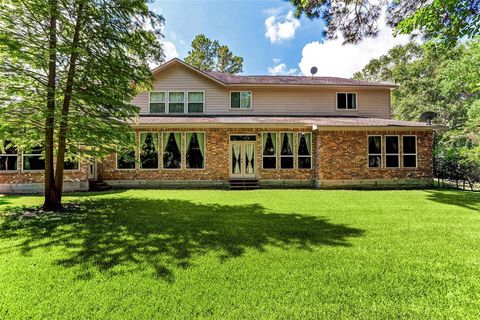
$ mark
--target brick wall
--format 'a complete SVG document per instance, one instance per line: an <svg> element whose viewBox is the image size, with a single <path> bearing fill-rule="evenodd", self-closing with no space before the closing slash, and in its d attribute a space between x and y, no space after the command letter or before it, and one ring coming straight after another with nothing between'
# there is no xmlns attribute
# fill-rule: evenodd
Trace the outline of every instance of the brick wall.
<svg viewBox="0 0 480 320"><path fill-rule="evenodd" d="M412 132L404 131L398 132L390 131L386 132L376 131L321 131L316 134L315 139L316 143L315 145L317 157L316 177L320 180L349 180L372 179L433 179L433 132ZM368 168L368 160L367 135L398 135L401 147L402 135L417 135L417 168L402 168L402 148L400 147L400 168Z"/></svg>
<svg viewBox="0 0 480 320"><path fill-rule="evenodd" d="M139 130L136 132L159 132L161 137L161 132L182 132L182 169L175 170L167 169L162 169L162 158L160 155L160 169L148 170L138 168L138 164L136 170L116 170L116 157L113 153L99 164L99 178L105 180L220 180L228 180L230 177L229 173L230 167L230 152L229 135L235 134L242 135L256 135L257 174L257 178L262 179L280 180L281 179L314 179L313 170L298 169L268 170L262 170L262 132L304 132L309 131L296 128L273 129L269 128L236 129L234 128L212 128L200 130L196 129L174 128L164 129L153 128ZM189 131L197 131L205 132L205 169L186 169L185 158L186 138L184 133ZM137 146L139 137L137 133Z"/></svg>

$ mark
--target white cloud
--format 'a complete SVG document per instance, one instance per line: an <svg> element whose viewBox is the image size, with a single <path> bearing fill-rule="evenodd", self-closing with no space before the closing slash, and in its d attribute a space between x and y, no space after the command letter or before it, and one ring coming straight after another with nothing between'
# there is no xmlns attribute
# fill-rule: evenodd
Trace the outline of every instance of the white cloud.
<svg viewBox="0 0 480 320"><path fill-rule="evenodd" d="M170 60L179 56L179 54L175 46L175 44L169 41L164 41L162 43L165 56L165 62Z"/></svg>
<svg viewBox="0 0 480 320"><path fill-rule="evenodd" d="M301 72L305 75L310 75L310 69L315 65L318 69L317 76L327 76L352 77L354 73L361 70L372 58L376 58L387 53L389 49L396 45L409 43L409 35L401 35L393 37L391 28L386 25L383 15L379 21L379 32L377 37L373 38L367 38L357 44L352 44L342 45L343 39L340 35L336 40L327 40L322 43L317 41L306 44L302 51L302 58L299 64Z"/></svg>
<svg viewBox="0 0 480 320"><path fill-rule="evenodd" d="M294 17L293 12L290 10L284 18L282 22L277 20L281 19L275 15L269 16L265 21L266 30L265 35L268 39L269 38L271 43L277 43L286 40L292 39L295 35L296 29L300 28L300 21Z"/></svg>
<svg viewBox="0 0 480 320"><path fill-rule="evenodd" d="M267 68L270 75L297 75L298 73L298 69L294 68L287 69L287 67L285 63L281 63L280 59L273 58L274 65L275 66Z"/></svg>

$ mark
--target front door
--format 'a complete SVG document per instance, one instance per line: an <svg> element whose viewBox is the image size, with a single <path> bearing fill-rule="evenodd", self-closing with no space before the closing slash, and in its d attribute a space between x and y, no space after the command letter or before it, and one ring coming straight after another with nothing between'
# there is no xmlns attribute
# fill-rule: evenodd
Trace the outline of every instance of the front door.
<svg viewBox="0 0 480 320"><path fill-rule="evenodd" d="M231 178L255 178L256 168L256 153L255 142L249 141L232 141L230 145L231 153L230 172Z"/></svg>
<svg viewBox="0 0 480 320"><path fill-rule="evenodd" d="M94 160L93 158L89 164L88 179L91 180L97 180L97 166L95 158Z"/></svg>

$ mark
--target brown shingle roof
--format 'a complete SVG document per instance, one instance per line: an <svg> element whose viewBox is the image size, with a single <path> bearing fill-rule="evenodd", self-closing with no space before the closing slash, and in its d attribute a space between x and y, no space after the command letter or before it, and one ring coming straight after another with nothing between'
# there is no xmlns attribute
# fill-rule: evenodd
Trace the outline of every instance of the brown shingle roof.
<svg viewBox="0 0 480 320"><path fill-rule="evenodd" d="M310 126L315 125L319 127L420 127L428 129L433 127L421 122L404 121L389 119L349 117L308 117L286 116L196 116L192 117L186 116L140 116L138 124L143 125L211 125L254 125L258 124L259 126L269 124L301 126Z"/></svg>
<svg viewBox="0 0 480 320"><path fill-rule="evenodd" d="M211 77L226 84L231 85L252 84L259 85L310 85L355 86L371 86L395 88L396 85L389 83L385 83L334 77L323 77L317 76L313 77L309 76L272 76L264 75L254 76L234 75L212 71L210 72L204 72Z"/></svg>

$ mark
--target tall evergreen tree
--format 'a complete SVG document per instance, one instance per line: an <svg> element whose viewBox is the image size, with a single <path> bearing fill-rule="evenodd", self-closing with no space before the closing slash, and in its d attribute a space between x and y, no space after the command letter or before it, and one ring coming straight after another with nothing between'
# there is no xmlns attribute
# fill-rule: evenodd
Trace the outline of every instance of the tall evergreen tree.
<svg viewBox="0 0 480 320"><path fill-rule="evenodd" d="M14 141L20 148L29 148L39 145L43 145L45 160L45 195L44 210L61 210L64 164L67 149L76 154L86 156L101 156L116 150L117 146L126 145L129 128L127 122L136 116L139 109L128 102L140 89L148 86L151 80L149 61L162 61L163 53L160 42L163 20L161 16L150 11L146 0L101 1L85 0L66 1L50 0L5 0L0 3L0 121L0 137Z"/></svg>

